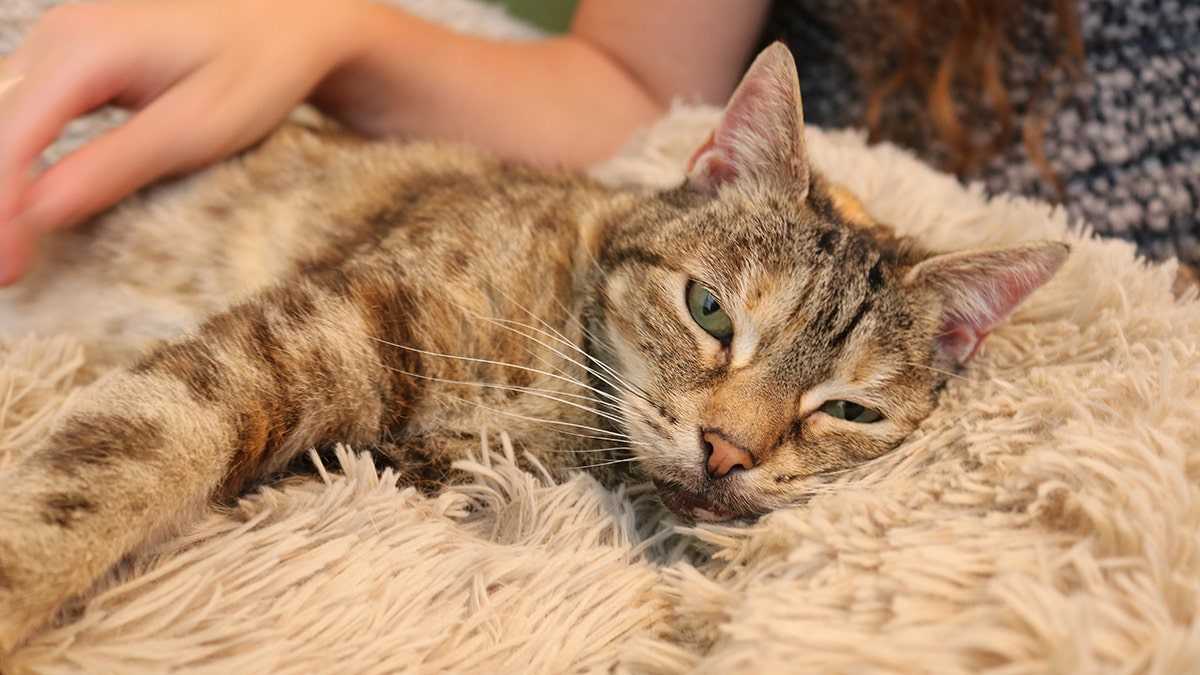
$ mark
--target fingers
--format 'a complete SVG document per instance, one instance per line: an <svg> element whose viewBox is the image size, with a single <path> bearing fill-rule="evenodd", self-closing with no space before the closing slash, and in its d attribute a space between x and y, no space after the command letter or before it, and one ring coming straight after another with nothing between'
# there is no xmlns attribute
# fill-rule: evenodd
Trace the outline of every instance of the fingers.
<svg viewBox="0 0 1200 675"><path fill-rule="evenodd" d="M3 104L11 90L25 80L25 75L15 70L13 60L9 58L0 60L0 111L3 111ZM13 203L20 189L20 185L10 185L7 181L0 179L0 224L4 221L13 209ZM11 153L6 142L0 137L0 174L4 174L2 167L6 163ZM0 135L3 135L3 131L11 125L0 125ZM0 121L4 117L0 115Z"/></svg>
<svg viewBox="0 0 1200 675"><path fill-rule="evenodd" d="M0 286L8 285L25 274L30 263L32 255L31 235L20 227L5 227L5 215L12 211L22 187L20 183L13 185L0 181ZM24 74L16 71L11 60L0 60L0 105L4 101L7 94L25 79ZM0 160L5 159L4 142L0 140Z"/></svg>
<svg viewBox="0 0 1200 675"><path fill-rule="evenodd" d="M27 72L15 73L7 90L0 97L0 222L10 219L23 205L19 201L30 169L45 148L58 138L66 124L75 118L96 108L121 93L123 86L121 73L126 71L128 65L123 58L100 58L68 54L36 62Z"/></svg>
<svg viewBox="0 0 1200 675"><path fill-rule="evenodd" d="M72 222L107 205L94 199L43 210L37 195L57 181L47 175L32 181L32 173L42 152L57 139L70 121L111 101L137 106L188 73L186 59L146 61L144 55L160 44L154 32L139 29L134 22L123 20L116 5L97 4L51 10L36 23L18 49L0 62L0 284L10 282L28 266L32 243L42 230ZM89 172L90 183L77 186L74 193L105 186L108 177L101 171ZM101 194L114 194L114 190L100 190Z"/></svg>
<svg viewBox="0 0 1200 675"><path fill-rule="evenodd" d="M29 186L22 210L15 225L21 228L42 231L72 225L120 200L143 186L169 174L179 173L205 164L220 150L201 140L209 136L220 134L220 130L205 128L197 118L197 110L203 110L206 88L202 82L198 89L192 81L185 81L153 102L121 126L96 138L60 160Z"/></svg>
<svg viewBox="0 0 1200 675"><path fill-rule="evenodd" d="M273 40L265 41L258 27L280 14L280 7L272 5L269 12L257 3L180 0L175 3L80 3L41 18L19 49L0 63L0 285L25 268L32 243L40 233L84 220L159 177L191 170L246 147L275 127L326 71L327 52L310 46L326 27L323 4L309 8L317 15L296 20ZM34 179L30 169L71 120L109 102L139 111L124 125L85 144Z"/></svg>
<svg viewBox="0 0 1200 675"><path fill-rule="evenodd" d="M63 158L30 185L16 226L40 232L77 223L160 178L191 171L248 146L277 125L292 107L285 93L273 91L269 86L260 86L251 97L244 94L250 87L240 86L238 63L212 64L176 84L118 128L100 136ZM278 114L264 112L260 96L273 101Z"/></svg>
<svg viewBox="0 0 1200 675"><path fill-rule="evenodd" d="M0 77L0 96L3 96L4 93L24 80L24 75L19 73L15 73Z"/></svg>
<svg viewBox="0 0 1200 675"><path fill-rule="evenodd" d="M21 228L0 227L0 286L8 285L20 278L26 273L32 261L33 253L33 238L31 234Z"/></svg>
<svg viewBox="0 0 1200 675"><path fill-rule="evenodd" d="M52 61L27 73L6 73L0 83L6 87L0 95L0 285L9 283L23 274L29 265L33 242L38 234L34 223L19 216L30 203L29 182L32 170L42 151L58 137L66 123L78 115L103 103L106 97L104 89L93 85L82 88L75 83L103 75L85 64ZM11 62L7 62L4 70L12 70ZM68 83L63 86L42 83Z"/></svg>

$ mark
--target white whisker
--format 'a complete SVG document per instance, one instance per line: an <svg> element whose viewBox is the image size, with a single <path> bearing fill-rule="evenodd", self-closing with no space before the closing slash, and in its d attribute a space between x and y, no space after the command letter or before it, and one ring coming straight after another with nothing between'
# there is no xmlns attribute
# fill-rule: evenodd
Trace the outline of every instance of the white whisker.
<svg viewBox="0 0 1200 675"><path fill-rule="evenodd" d="M920 368L934 372L945 376L949 378L954 378L966 381L972 381L971 378L965 376L959 373L934 367L926 364L904 361L899 364L916 368Z"/></svg>
<svg viewBox="0 0 1200 675"><path fill-rule="evenodd" d="M590 430L597 433L590 434L558 429L552 429L553 433L560 435L607 442L622 441L644 445L650 445L646 443L634 441L622 434L610 430L565 422L558 420L525 416L491 407L481 402L450 394L446 392L437 392L438 396L474 406L492 413L534 422L541 424L548 424L567 425Z"/></svg>
<svg viewBox="0 0 1200 675"><path fill-rule="evenodd" d="M611 352L612 348L597 335L592 332L574 313L561 302L561 299L555 298L556 303L571 323L579 328L587 338L597 345Z"/></svg>
<svg viewBox="0 0 1200 675"><path fill-rule="evenodd" d="M476 314L476 318L490 322L500 327L522 336L540 345L561 358L583 369L618 391L625 391L634 395L643 397L646 395L637 386L629 382L622 376L606 364L599 360L593 359L588 353L573 342L559 335L542 330L529 324L513 320L488 317ZM566 354L547 343L527 333L518 330L509 324L528 329L556 341L573 349L581 355L587 362L580 361ZM587 363L596 363L605 372L599 372Z"/></svg>
<svg viewBox="0 0 1200 675"><path fill-rule="evenodd" d="M573 454L577 455L594 454L613 452L632 452L636 450L631 446L598 446L594 448L582 449L550 449L548 452L562 454Z"/></svg>
<svg viewBox="0 0 1200 675"><path fill-rule="evenodd" d="M492 383L456 380L414 373L393 368L394 372L399 372L412 377L439 383L488 388L503 391L514 391L528 394L586 411L618 424L625 420L615 415L597 410L594 406L585 405L563 399L545 392L551 391L513 385L503 385Z"/></svg>
<svg viewBox="0 0 1200 675"><path fill-rule="evenodd" d="M546 330L539 329L535 326L517 321L483 316L465 307L459 306L463 311L482 319L494 322L500 325L511 323L528 328L571 348L578 352L586 359L600 366L612 377L617 379L622 386L606 379L589 366L569 358L565 355L552 349L549 345L536 340L539 344L592 373L615 389L624 389L636 395L645 396L645 392L626 379L602 361L594 358L573 341L568 339L551 324L500 289L493 286L493 290L544 326ZM562 306L561 301L557 301L565 314L580 325L586 333L586 329L570 309ZM534 339L530 334L518 333L530 339Z"/></svg>
<svg viewBox="0 0 1200 675"><path fill-rule="evenodd" d="M550 424L579 429L601 435L597 436L578 434L567 434L567 432L555 431L557 433L601 440L617 440L632 443L637 443L620 432L583 424L554 419L533 417L491 407L481 402L457 396L451 396L445 392L438 392L440 395L504 416L540 424Z"/></svg>
<svg viewBox="0 0 1200 675"><path fill-rule="evenodd" d="M395 343L371 336L371 339L391 347L429 356L474 363L503 367L545 376L568 383L614 400L619 403L619 398L572 377L531 367L483 358L446 354ZM594 400L590 397L564 392L559 392L567 395Z"/></svg>
<svg viewBox="0 0 1200 675"><path fill-rule="evenodd" d="M585 465L581 465L575 468L583 470L592 469L626 463L633 463L641 461L639 457L627 457Z"/></svg>

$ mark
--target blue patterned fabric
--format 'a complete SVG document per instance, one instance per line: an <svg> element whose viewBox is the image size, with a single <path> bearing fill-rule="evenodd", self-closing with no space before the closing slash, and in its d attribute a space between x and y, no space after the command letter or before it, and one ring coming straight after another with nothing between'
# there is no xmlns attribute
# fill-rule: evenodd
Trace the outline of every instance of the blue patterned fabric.
<svg viewBox="0 0 1200 675"><path fill-rule="evenodd" d="M1052 170L1065 183L1067 211L1102 234L1131 239L1147 257L1159 259L1174 255L1193 265L1200 263L1200 0L1080 0L1080 31L1085 47L1084 81L1062 105L1051 105L1044 126L1043 150ZM857 74L865 59L897 59L884 45L896 43L894 27L880 10L880 0L781 0L776 2L763 39L784 39L797 57L807 121L825 127L849 127L862 122L863 100ZM1034 0L1025 6L1009 37L1013 48L1004 58L1005 86L1021 101L1053 67L1056 24L1051 0ZM1059 193L1032 161L1018 136L1012 146L963 179L981 181L990 193L1011 192L1057 201ZM929 125L924 102L915 92L901 92L890 99L883 118L883 137L907 146L936 163L946 150ZM930 44L927 51L933 63L947 44ZM1017 108L1018 126L1025 111Z"/></svg>

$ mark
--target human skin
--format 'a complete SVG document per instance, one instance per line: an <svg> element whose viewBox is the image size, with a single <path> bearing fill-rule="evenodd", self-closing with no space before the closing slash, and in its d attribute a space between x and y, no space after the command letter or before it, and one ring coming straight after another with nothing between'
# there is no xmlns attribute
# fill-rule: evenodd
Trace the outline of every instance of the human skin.
<svg viewBox="0 0 1200 675"><path fill-rule="evenodd" d="M365 0L114 0L53 8L36 22L19 47L0 63L0 282L9 284L29 269L38 237L50 230L76 224L156 179L191 171L245 148L262 138L305 99L365 135L466 140L514 161L579 168L613 153L635 130L663 114L674 98L720 104L727 98L752 50L767 8L767 0L583 0L567 35L526 43L502 42L454 33L397 8ZM39 175L34 169L38 157L72 119L107 103L135 111L127 123L88 143Z"/></svg>

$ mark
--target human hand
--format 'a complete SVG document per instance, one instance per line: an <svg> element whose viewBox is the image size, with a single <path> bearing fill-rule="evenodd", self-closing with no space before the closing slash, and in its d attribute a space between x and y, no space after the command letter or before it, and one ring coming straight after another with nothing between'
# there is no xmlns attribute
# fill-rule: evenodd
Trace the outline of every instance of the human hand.
<svg viewBox="0 0 1200 675"><path fill-rule="evenodd" d="M338 62L346 33L338 24L351 4L327 0L124 0L59 6L44 14L31 28L20 47L0 63L0 284L9 284L27 271L37 238L49 230L78 223L158 178L190 171L249 146L275 127ZM126 123L86 144L37 176L33 171L39 155L60 135L69 120L108 103L136 111Z"/></svg>

